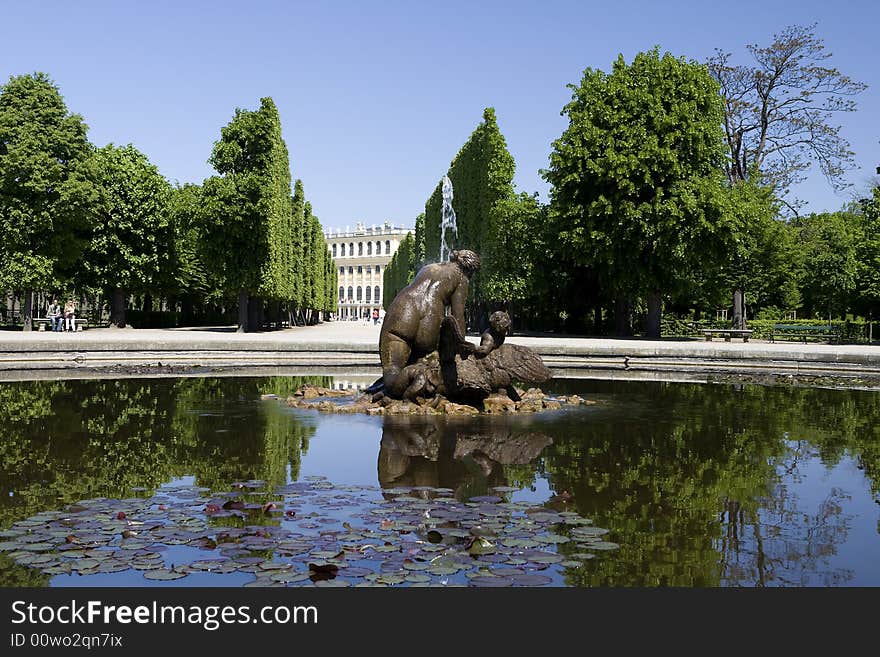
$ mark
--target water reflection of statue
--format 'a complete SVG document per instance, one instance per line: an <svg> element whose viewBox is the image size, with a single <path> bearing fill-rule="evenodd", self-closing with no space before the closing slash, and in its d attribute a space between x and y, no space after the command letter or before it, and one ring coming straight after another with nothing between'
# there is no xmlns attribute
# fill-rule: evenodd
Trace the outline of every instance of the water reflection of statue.
<svg viewBox="0 0 880 657"><path fill-rule="evenodd" d="M389 306L380 332L379 349L383 373L382 382L385 393L392 397L402 398L411 380L402 370L420 358L438 349L441 331L447 307L462 336L466 329L464 311L470 279L480 266L479 256L471 250L453 251L450 262L429 264L422 268L411 283L400 291Z"/></svg>
<svg viewBox="0 0 880 657"><path fill-rule="evenodd" d="M383 489L404 486L424 486L449 488L475 495L484 493L490 486L508 485L503 466L527 464L535 460L543 449L552 443L552 438L547 434L510 423L461 421L450 418L446 420L433 420L420 417L399 416L386 418L378 457L378 479Z"/></svg>

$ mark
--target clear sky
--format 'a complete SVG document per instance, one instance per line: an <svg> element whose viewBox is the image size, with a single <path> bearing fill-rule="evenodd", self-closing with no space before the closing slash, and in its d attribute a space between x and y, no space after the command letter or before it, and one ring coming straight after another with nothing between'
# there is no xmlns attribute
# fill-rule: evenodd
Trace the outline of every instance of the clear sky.
<svg viewBox="0 0 880 657"><path fill-rule="evenodd" d="M859 97L859 111L839 117L861 167L848 177L857 191L865 190L880 161L880 4L877 0L721 1L482 1L238 1L65 2L0 0L0 79L41 70L55 80L70 109L84 116L95 145L134 143L172 182L200 182L213 173L207 161L213 144L236 108L257 109L260 97L271 96L279 108L293 176L303 180L307 197L325 228L386 221L410 226L461 145L480 121L484 106L493 106L517 167L517 191L538 192L546 200L548 187L538 172L547 165L552 142L567 125L560 111L571 96L566 84L578 82L585 67L608 70L619 53L627 59L656 45L677 55L704 61L716 47L732 52L740 63L748 63L746 43L769 44L774 33L789 25L817 23L816 31L832 54L831 64L870 88ZM817 171L796 192L810 211L836 210L851 197L836 194Z"/></svg>

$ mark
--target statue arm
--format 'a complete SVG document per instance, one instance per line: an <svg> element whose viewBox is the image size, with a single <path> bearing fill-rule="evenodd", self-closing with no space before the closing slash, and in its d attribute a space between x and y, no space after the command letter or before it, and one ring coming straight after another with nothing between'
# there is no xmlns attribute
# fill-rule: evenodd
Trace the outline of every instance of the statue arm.
<svg viewBox="0 0 880 657"><path fill-rule="evenodd" d="M466 334L466 327L464 311L468 290L467 282L463 281L456 288L452 296L450 304L451 310L451 314L458 324L462 340Z"/></svg>

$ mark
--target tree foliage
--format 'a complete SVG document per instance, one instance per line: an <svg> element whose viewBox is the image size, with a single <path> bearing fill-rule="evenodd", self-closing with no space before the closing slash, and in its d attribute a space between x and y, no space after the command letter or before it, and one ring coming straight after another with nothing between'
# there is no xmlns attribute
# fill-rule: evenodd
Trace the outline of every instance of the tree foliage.
<svg viewBox="0 0 880 657"><path fill-rule="evenodd" d="M808 312L817 316L830 316L834 313L844 314L850 305L857 283L858 262L857 257L857 217L849 212L841 212L813 214L797 219L795 224L803 251L804 267L802 286L805 305Z"/></svg>
<svg viewBox="0 0 880 657"><path fill-rule="evenodd" d="M87 138L87 127L80 116L69 112L57 86L43 72L10 78L0 89L0 236L0 261L0 288L33 290L55 286L70 274L84 244L84 236L89 227L90 207L94 200L92 186L84 169L93 148Z"/></svg>
<svg viewBox="0 0 880 657"><path fill-rule="evenodd" d="M413 233L407 233L383 271L383 288L384 294L383 307L387 310L396 295L412 281L417 271L416 248L416 240Z"/></svg>
<svg viewBox="0 0 880 657"><path fill-rule="evenodd" d="M502 204L513 197L514 160L507 149L506 142L498 126L494 109L490 107L484 110L482 120L452 161L447 174L452 182L454 197L452 203L457 218L457 238L453 239L452 249L472 249L488 263L500 261L500 257L493 257L492 252L497 246L491 239L499 233L497 226L503 222ZM424 258L430 262L439 258L442 212L442 183L439 183L426 203L423 234L416 235L420 241L415 247L417 253L422 251L421 239L423 243ZM472 323L476 318L477 309L485 299L483 282L492 276L491 269L484 266L474 277L469 288L469 314Z"/></svg>
<svg viewBox="0 0 880 657"><path fill-rule="evenodd" d="M551 185L551 219L558 235L558 253L572 264L597 268L602 285L616 293L632 295L672 290L693 278L693 269L710 267L726 256L732 229L725 207L721 173L723 158L722 108L717 85L701 65L654 50L638 54L630 65L619 56L610 73L587 68L579 85L570 85L573 97L563 110L570 124L553 145L549 168L543 175Z"/></svg>
<svg viewBox="0 0 880 657"><path fill-rule="evenodd" d="M92 206L94 217L88 245L83 255L83 280L89 284L106 289L121 288L130 292L139 292L158 287L160 271L168 270L173 241L168 216L171 189L167 181L145 155L131 145L120 147L110 144L94 152L92 172L95 180L97 200Z"/></svg>
<svg viewBox="0 0 880 657"><path fill-rule="evenodd" d="M880 186L874 188L872 198L865 201L860 224L859 239L857 247L857 290L861 307L875 317L880 307Z"/></svg>

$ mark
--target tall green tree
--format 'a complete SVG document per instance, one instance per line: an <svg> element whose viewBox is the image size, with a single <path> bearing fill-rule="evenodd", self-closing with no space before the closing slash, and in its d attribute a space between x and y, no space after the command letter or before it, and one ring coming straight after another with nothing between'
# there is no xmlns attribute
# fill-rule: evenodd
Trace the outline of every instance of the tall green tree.
<svg viewBox="0 0 880 657"><path fill-rule="evenodd" d="M262 98L260 109L253 111L237 109L231 122L222 128L220 140L215 143L210 162L221 176L206 179L204 186L203 222L206 262L211 263L215 274L228 292L237 292L239 299L239 331L256 330L260 312L249 312L249 301L253 296L255 305L261 304L261 296L279 300L291 295L288 286L291 268L292 234L289 157L281 132L280 117L272 98Z"/></svg>
<svg viewBox="0 0 880 657"><path fill-rule="evenodd" d="M172 265L163 278L170 293L181 301L182 321L185 325L192 321L195 305L210 295L215 294L219 291L217 284L209 275L210 269L202 257L202 232L200 222L202 203L202 189L200 185L185 184L173 188L169 198L169 210L168 214L173 243Z"/></svg>
<svg viewBox="0 0 880 657"><path fill-rule="evenodd" d="M870 318L876 318L880 309L880 186L874 188L872 198L864 202L857 248L857 288L860 304Z"/></svg>
<svg viewBox="0 0 880 657"><path fill-rule="evenodd" d="M725 207L721 173L724 155L721 102L717 84L700 64L667 54L661 56L658 49L638 54L629 65L620 55L609 73L587 68L579 85L570 85L573 99L562 109L570 124L553 144L549 169L543 173L551 187L551 217L558 235L558 255L576 266L594 266L600 273L600 282L616 295L644 295L648 301L648 336L659 336L662 294L686 283L695 268L711 267L726 255L731 229Z"/></svg>
<svg viewBox="0 0 880 657"><path fill-rule="evenodd" d="M126 327L125 301L129 293L146 291L160 284L160 272L169 269L173 240L168 214L171 186L146 156L131 145L120 147L110 144L94 152L92 169L98 198L92 207L93 227L82 260L82 279L86 284L102 288L111 294L111 323L119 327Z"/></svg>
<svg viewBox="0 0 880 657"><path fill-rule="evenodd" d="M454 198L452 202L457 222L457 237L447 237L447 244L451 243L452 249L471 249L488 262L499 262L504 256L493 257L492 251L497 247L491 238L498 234L498 225L504 222L503 204L514 197L513 182L515 163L507 148L505 139L498 126L494 107L484 109L482 121L470 136L452 161L447 174L452 182ZM424 258L427 262L438 260L441 238L442 202L442 181L426 202L423 233L416 225L416 253L421 252L423 239ZM467 314L469 324L481 323L485 314L483 307L486 300L483 281L492 274L484 265L471 281Z"/></svg>
<svg viewBox="0 0 880 657"><path fill-rule="evenodd" d="M802 253L797 246L796 232L790 225L779 219L779 203L770 187L758 184L754 179L735 182L728 191L729 212L737 228L733 242L730 259L722 263L717 278L723 283L726 290L734 289L748 295L748 302L754 313L760 308L774 306L787 310L797 308L801 301L798 287Z"/></svg>
<svg viewBox="0 0 880 657"><path fill-rule="evenodd" d="M527 301L538 287L538 274L544 243L544 225L546 221L546 207L541 205L535 196L523 193L513 197L502 199L495 208L499 219L491 224L486 239L491 246L483 263L486 273L484 277L484 295L488 301L507 308L513 318L515 314L511 307Z"/></svg>
<svg viewBox="0 0 880 657"><path fill-rule="evenodd" d="M56 286L70 275L84 245L84 238L89 226L89 207L93 200L93 188L85 172L88 159L93 149L87 138L87 127L80 116L69 112L57 86L43 72L30 75L13 76L0 89L0 236L0 289L25 290L24 330L30 331L33 291Z"/></svg>
<svg viewBox="0 0 880 657"><path fill-rule="evenodd" d="M415 238L413 233L408 233L400 243L391 260L383 272L383 288L384 294L383 307L387 310L391 303L402 288L406 287L413 279L417 270L417 265L415 245Z"/></svg>
<svg viewBox="0 0 880 657"><path fill-rule="evenodd" d="M799 232L799 240L804 251L804 269L802 281L802 292L807 310L815 315L831 318L835 314L843 316L854 304L854 295L857 285L858 262L857 258L858 218L850 211L814 214L799 218L795 222Z"/></svg>

